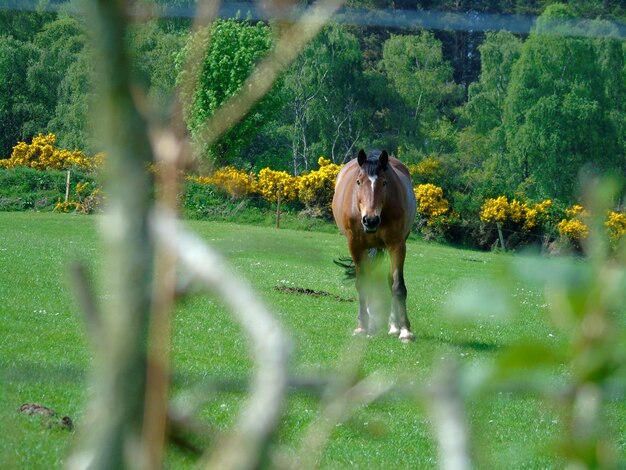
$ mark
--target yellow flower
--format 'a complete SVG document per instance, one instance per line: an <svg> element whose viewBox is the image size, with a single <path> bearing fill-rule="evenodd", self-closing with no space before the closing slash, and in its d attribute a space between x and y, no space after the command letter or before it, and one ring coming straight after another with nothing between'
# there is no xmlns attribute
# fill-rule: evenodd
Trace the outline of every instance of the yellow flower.
<svg viewBox="0 0 626 470"><path fill-rule="evenodd" d="M449 203L443 196L443 189L433 184L428 183L419 185L414 188L414 191L417 203L417 212L423 217L427 218L427 224L432 225L437 217L447 214L449 210Z"/></svg>
<svg viewBox="0 0 626 470"><path fill-rule="evenodd" d="M487 199L483 205L480 216L481 221L488 223L491 222L496 222L501 223L506 220L509 207L508 199L504 196L500 196L497 198L493 198Z"/></svg>
<svg viewBox="0 0 626 470"><path fill-rule="evenodd" d="M329 209L331 204L334 191L334 186L337 175L342 166L333 163L321 156L318 162L320 168L298 177L297 182L298 194L299 200L308 207L316 207L322 209Z"/></svg>
<svg viewBox="0 0 626 470"><path fill-rule="evenodd" d="M511 221L517 223L521 223L527 209L527 206L514 198L509 204L508 209L508 215Z"/></svg>
<svg viewBox="0 0 626 470"><path fill-rule="evenodd" d="M418 163L416 167L416 174L420 175L427 178L436 176L439 172L441 167L441 163L433 157L427 157L427 158Z"/></svg>
<svg viewBox="0 0 626 470"><path fill-rule="evenodd" d="M324 166L326 166L332 164L332 161L327 159L323 156L320 156L318 160L318 165L320 168Z"/></svg>
<svg viewBox="0 0 626 470"><path fill-rule="evenodd" d="M589 231L589 229L586 224L578 219L575 218L571 219L562 219L557 226L559 233L563 236L575 242L579 242L587 238Z"/></svg>
<svg viewBox="0 0 626 470"><path fill-rule="evenodd" d="M607 232L610 240L614 243L623 237L626 233L626 216L625 214L612 211L608 211L607 218L604 225L607 228Z"/></svg>
<svg viewBox="0 0 626 470"><path fill-rule="evenodd" d="M276 202L278 198L279 191L283 201L295 200L297 196L297 186L298 188L297 178L284 171L277 171L267 168L263 168L259 173L256 187L256 191L265 199L269 202Z"/></svg>
<svg viewBox="0 0 626 470"><path fill-rule="evenodd" d="M102 157L92 159L87 157L79 150L70 151L65 149L59 149L55 148L56 138L56 134L50 133L45 136L41 134L33 138L30 144L23 142L19 142L13 148L10 159L0 160L0 166L7 168L13 168L19 166L31 167L39 170L79 168L84 169L93 169L101 165L102 161Z"/></svg>
<svg viewBox="0 0 626 470"><path fill-rule="evenodd" d="M240 198L253 192L255 187L255 175L235 168L231 166L226 166L214 172L211 177L196 177L195 180L204 184L213 184L221 188L234 198Z"/></svg>

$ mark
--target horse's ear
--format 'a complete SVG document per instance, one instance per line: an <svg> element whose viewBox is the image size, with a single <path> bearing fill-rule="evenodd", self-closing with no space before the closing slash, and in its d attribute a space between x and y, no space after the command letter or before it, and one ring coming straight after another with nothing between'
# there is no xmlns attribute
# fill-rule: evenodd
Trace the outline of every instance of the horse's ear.
<svg viewBox="0 0 626 470"><path fill-rule="evenodd" d="M357 158L359 166L362 166L365 162L367 160L367 156L364 150L365 149L361 149L358 154Z"/></svg>
<svg viewBox="0 0 626 470"><path fill-rule="evenodd" d="M388 154L386 150L383 150L379 156L379 161L380 167L384 170L386 170L388 164L389 158Z"/></svg>

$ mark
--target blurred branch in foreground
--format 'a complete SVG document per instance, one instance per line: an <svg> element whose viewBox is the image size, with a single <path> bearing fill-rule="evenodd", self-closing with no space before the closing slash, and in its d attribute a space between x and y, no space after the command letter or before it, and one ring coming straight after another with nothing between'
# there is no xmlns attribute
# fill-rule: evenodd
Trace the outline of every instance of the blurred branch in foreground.
<svg viewBox="0 0 626 470"><path fill-rule="evenodd" d="M287 385L286 367L289 348L287 339L276 321L253 292L250 286L238 278L228 267L224 261L201 240L183 229L176 219L156 216L154 224L154 229L159 241L177 254L184 268L202 285L219 296L231 310L253 342L252 352L257 369L248 401L242 410L236 426L231 436L218 444L214 453L205 457L209 468L255 468L258 464L266 441L277 425Z"/></svg>

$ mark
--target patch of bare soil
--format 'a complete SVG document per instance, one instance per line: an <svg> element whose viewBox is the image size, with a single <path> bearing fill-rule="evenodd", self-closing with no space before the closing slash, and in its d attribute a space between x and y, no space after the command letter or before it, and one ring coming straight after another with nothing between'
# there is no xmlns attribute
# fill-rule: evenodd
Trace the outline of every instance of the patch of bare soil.
<svg viewBox="0 0 626 470"><path fill-rule="evenodd" d="M296 287L282 286L275 286L273 289L284 293L304 295L315 297L329 297L335 300L342 302L353 302L355 299L343 297L335 294L324 291L320 291L307 288Z"/></svg>

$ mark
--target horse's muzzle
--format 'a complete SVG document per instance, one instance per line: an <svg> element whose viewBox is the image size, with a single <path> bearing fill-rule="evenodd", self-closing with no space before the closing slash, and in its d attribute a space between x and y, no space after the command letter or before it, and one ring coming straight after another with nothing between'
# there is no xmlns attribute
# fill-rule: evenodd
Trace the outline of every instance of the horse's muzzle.
<svg viewBox="0 0 626 470"><path fill-rule="evenodd" d="M381 220L380 216L377 215L372 217L364 216L363 215L362 221L364 228L366 232L375 232L378 228L380 224Z"/></svg>

